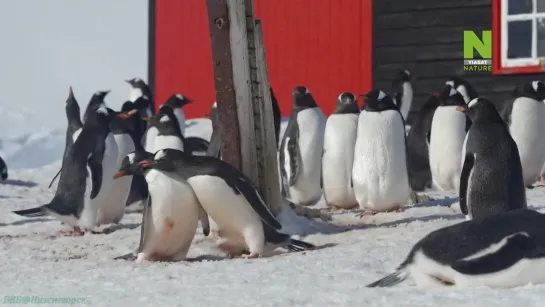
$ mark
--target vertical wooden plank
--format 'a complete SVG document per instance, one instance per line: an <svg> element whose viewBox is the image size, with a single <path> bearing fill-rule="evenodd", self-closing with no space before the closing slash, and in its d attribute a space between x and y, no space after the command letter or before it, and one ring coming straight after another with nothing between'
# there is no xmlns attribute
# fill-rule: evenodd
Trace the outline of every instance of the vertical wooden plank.
<svg viewBox="0 0 545 307"><path fill-rule="evenodd" d="M255 20L255 28L254 32L256 51L256 60L259 83L257 99L254 102L254 118L256 122L256 132L259 181L260 191L271 210L275 215L279 213L281 208L281 201L279 181L277 153L277 147L274 130L272 103L269 84L265 50L263 40L261 20Z"/></svg>

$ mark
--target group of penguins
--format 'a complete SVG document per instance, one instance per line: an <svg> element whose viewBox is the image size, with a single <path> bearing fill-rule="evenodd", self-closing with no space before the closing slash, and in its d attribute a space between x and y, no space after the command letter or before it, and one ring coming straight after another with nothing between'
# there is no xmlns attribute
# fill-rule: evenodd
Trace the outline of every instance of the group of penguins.
<svg viewBox="0 0 545 307"><path fill-rule="evenodd" d="M380 89L373 89L364 95L361 109L354 93L340 93L334 112L326 118L307 87L299 86L293 90L292 112L283 136L280 141L280 110L271 88L271 93L282 193L285 200L301 206L314 206L322 197L331 209L364 208L360 216L404 209L412 193L432 186L441 190L459 192L461 210L468 220L432 232L414 245L404 262L391 274L373 283L367 287L394 286L410 277L420 286L473 286L512 287L529 283L544 283L545 277L540 271L545 268L545 216L527 208L526 190L540 178L545 160L545 145L539 139L545 132L545 83L534 81L514 89L515 96L500 113L493 102L479 96L467 81L453 76L439 93L432 93L417 115L407 134L405 123L413 100L412 75L405 69L394 78L390 95ZM294 239L279 230L283 227L268 208L257 189L245 175L221 159L221 142L216 103L211 108L213 131L210 141L185 137L185 119L181 108L193 100L180 94L173 95L154 112L152 93L143 80L136 78L128 81L132 87L130 98L118 112L110 109L104 101L108 91L99 91L92 96L81 122L79 107L71 88L66 104L68 123L66 146L57 189L52 202L39 207L13 212L28 217L51 215L73 228L71 233L80 235L105 224L118 223L126 212L143 211L140 241L137 251L115 258L142 261L177 261L185 259L199 223L205 236L214 230L218 247L232 257L257 258L263 254L266 244L283 247L291 251L313 250L315 245Z"/></svg>

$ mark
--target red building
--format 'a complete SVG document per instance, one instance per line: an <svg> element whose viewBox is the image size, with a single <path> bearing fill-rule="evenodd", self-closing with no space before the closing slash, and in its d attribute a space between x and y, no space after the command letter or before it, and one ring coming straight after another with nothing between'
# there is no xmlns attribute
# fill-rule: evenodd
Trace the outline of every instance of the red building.
<svg viewBox="0 0 545 307"><path fill-rule="evenodd" d="M289 115L291 108L291 90L298 85L307 85L326 114L330 113L340 92L351 91L359 95L374 86L390 91L392 77L401 69L409 69L417 78L414 83L415 97L412 110L417 110L430 92L441 89L446 79L453 75L461 76L473 84L480 95L498 103L500 109L502 101L508 100L515 85L533 80L541 80L545 66L545 5L539 0L312 0L254 0L255 16L262 20L266 53L270 82L276 93L284 116ZM206 0L150 0L150 79L159 103L174 92L180 92L198 100L186 108L188 117L200 117L207 113L215 98ZM492 72L472 72L463 70L463 30L493 30Z"/></svg>
<svg viewBox="0 0 545 307"><path fill-rule="evenodd" d="M270 83L278 99L283 116L289 116L291 109L291 92L295 86L303 85L308 87L326 114L332 112L337 96L344 91L351 91L357 94L362 93L370 89L372 82L371 51L371 0L344 0L340 1L322 0L254 0L254 7L256 18L262 19L264 40ZM206 0L150 0L150 81L154 90L157 104L162 103L167 97L175 92L179 92L197 101L183 108L187 118L202 117L208 112L215 99L215 94Z"/></svg>

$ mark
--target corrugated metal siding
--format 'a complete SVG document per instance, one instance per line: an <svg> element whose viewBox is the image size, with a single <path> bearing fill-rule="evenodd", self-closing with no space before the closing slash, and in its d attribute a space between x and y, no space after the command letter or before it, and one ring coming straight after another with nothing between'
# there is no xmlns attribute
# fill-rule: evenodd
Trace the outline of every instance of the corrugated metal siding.
<svg viewBox="0 0 545 307"><path fill-rule="evenodd" d="M341 1L319 0L254 0L256 17L262 19L267 60L270 81L279 101L283 117L291 113L291 91L295 86L304 85L309 88L326 114L333 110L337 96L343 91L351 91L357 94L368 91L372 83L372 40L371 19L372 13L371 0L345 0ZM171 93L178 91L198 101L188 107L186 113L189 118L202 116L208 112L211 105L215 99L209 33L205 1L157 0L156 35L155 90L158 104L162 103Z"/></svg>

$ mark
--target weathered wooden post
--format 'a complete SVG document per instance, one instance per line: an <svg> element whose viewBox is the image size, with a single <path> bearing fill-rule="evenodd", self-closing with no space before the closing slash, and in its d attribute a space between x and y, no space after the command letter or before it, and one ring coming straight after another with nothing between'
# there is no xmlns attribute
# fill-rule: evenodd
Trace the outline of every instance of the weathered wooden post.
<svg viewBox="0 0 545 307"><path fill-rule="evenodd" d="M209 24L210 29L218 115L218 119L221 127L222 151L223 160L238 168L256 184L273 213L278 213L280 206L280 199L274 131L272 120L272 112L264 52L262 46L262 39L258 37L259 41L256 45L255 28L255 23L252 0L207 0Z"/></svg>

